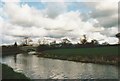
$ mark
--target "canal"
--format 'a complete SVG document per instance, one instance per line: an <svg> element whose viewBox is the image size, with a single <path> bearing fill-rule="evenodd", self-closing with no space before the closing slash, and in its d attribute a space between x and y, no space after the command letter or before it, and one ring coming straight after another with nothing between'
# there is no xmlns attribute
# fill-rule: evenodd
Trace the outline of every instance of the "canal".
<svg viewBox="0 0 120 81"><path fill-rule="evenodd" d="M18 54L16 55L7 56L2 58L1 57L1 62L8 65L14 69L14 71L20 72L24 74L28 77L32 79L118 79L118 69L120 69L120 68L116 67L118 66L108 65L95 64L89 63L84 63L69 61L53 59L38 57L35 55L22 54Z"/></svg>

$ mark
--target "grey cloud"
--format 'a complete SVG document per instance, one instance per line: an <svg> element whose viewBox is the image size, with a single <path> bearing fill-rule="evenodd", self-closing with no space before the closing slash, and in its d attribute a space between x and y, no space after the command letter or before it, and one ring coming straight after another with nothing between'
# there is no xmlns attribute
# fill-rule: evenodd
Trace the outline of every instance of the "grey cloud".
<svg viewBox="0 0 120 81"><path fill-rule="evenodd" d="M91 13L89 14L91 18L97 19L99 23L96 23L96 26L111 27L119 25L118 24L118 18L117 17L113 17L113 16L118 14L118 10L115 4L117 3L114 4L110 3L106 3L105 5L105 2L93 2L89 3L91 2L86 2L85 5L91 8Z"/></svg>
<svg viewBox="0 0 120 81"><path fill-rule="evenodd" d="M3 35L1 39L2 40L2 44L12 44L17 40L11 36Z"/></svg>
<svg viewBox="0 0 120 81"><path fill-rule="evenodd" d="M60 35L49 35L46 37L55 38L61 38L66 36L62 35L58 34Z"/></svg>
<svg viewBox="0 0 120 81"><path fill-rule="evenodd" d="M30 27L34 26L34 23L26 21L13 21L10 23L17 25L24 27Z"/></svg>
<svg viewBox="0 0 120 81"><path fill-rule="evenodd" d="M38 38L40 36L36 36L26 35L9 35L11 36L19 38L29 37L32 38Z"/></svg>
<svg viewBox="0 0 120 81"><path fill-rule="evenodd" d="M109 17L104 17L106 18L100 18L96 19L98 20L100 25L104 27L109 27L118 26L118 19Z"/></svg>
<svg viewBox="0 0 120 81"><path fill-rule="evenodd" d="M49 32L48 35L50 37L54 38L58 38L65 37L67 32L69 31L65 30L49 30L51 31L47 31Z"/></svg>
<svg viewBox="0 0 120 81"><path fill-rule="evenodd" d="M90 8L92 8L98 5L100 3L96 1L97 2L84 2L84 5Z"/></svg>
<svg viewBox="0 0 120 81"><path fill-rule="evenodd" d="M82 21L87 21L91 18L90 17L88 14L82 13L81 14Z"/></svg>
<svg viewBox="0 0 120 81"><path fill-rule="evenodd" d="M114 14L116 14L115 10L96 10L91 13L91 17L96 18L106 17L107 16L108 17Z"/></svg>
<svg viewBox="0 0 120 81"><path fill-rule="evenodd" d="M14 42L12 41L7 39L7 40L2 38L2 44L10 44Z"/></svg>
<svg viewBox="0 0 120 81"><path fill-rule="evenodd" d="M46 7L45 13L48 17L53 18L57 17L59 14L66 12L66 5L64 3L52 2L48 2L46 3L47 5L47 9Z"/></svg>

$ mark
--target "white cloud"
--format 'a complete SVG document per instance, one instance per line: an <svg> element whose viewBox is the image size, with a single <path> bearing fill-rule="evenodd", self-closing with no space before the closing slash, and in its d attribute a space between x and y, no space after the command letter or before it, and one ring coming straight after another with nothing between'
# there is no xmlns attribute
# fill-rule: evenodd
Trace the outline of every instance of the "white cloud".
<svg viewBox="0 0 120 81"><path fill-rule="evenodd" d="M107 36L115 37L115 36L118 32L118 28L116 27L111 27L109 28L105 28L101 33Z"/></svg>
<svg viewBox="0 0 120 81"><path fill-rule="evenodd" d="M117 40L113 35L117 33L117 29L115 26L108 28L104 27L104 25L102 26L95 27L95 25L93 24L99 23L101 24L105 22L106 24L108 20L105 18L109 18L108 17L104 16L103 18L104 13L102 16L103 20L102 18L100 22L100 20L97 16L97 14L96 13L96 17L88 19L89 20L84 21L82 20L83 16L79 11L73 11L67 12L66 7L66 5L62 3L60 4L53 5L52 3L48 4L47 8L43 10L38 10L34 8L27 5L28 4L22 5L21 6L17 3L6 3L3 8L5 16L7 16L7 19L4 20L1 16L0 21L1 19L2 23L0 23L0 29L4 30L3 31L3 35L6 36L3 38L3 42L6 43L12 43L15 41L19 41L20 39L15 37L15 35L22 36L27 35L33 37L37 37L34 39L38 39L42 37L53 38L58 40L59 39L64 37L68 37L74 42L78 42L81 35L86 34L89 39L105 40L106 41L110 43L116 43L117 41ZM104 10L101 8L99 7L103 4L99 4L101 5L97 5L96 8L101 14L101 11L112 10L114 9L110 8L112 7L108 8L105 6ZM117 16L115 13L113 15L109 14L110 18L112 17L116 20ZM114 22L110 19L109 19L109 23L110 23ZM106 20L103 22L101 21ZM108 14L107 12L106 14ZM93 13L92 14L93 16Z"/></svg>
<svg viewBox="0 0 120 81"><path fill-rule="evenodd" d="M104 40L107 42L111 44L116 44L116 40L118 43L118 39L113 37L108 37Z"/></svg>

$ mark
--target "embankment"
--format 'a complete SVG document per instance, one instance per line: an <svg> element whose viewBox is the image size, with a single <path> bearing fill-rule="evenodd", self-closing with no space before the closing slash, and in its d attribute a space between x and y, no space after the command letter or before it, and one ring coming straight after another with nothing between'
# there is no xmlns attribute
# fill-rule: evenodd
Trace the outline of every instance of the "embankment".
<svg viewBox="0 0 120 81"><path fill-rule="evenodd" d="M0 62L0 66L2 66L2 81L3 81L7 79L21 79L22 80L23 79L25 81L32 81L24 75L24 74L16 72L10 67L4 64L1 64Z"/></svg>

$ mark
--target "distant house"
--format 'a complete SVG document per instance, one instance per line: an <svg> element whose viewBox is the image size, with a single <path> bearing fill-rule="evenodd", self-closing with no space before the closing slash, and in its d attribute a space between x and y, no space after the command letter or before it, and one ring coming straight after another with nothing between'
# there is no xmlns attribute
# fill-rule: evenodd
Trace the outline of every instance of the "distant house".
<svg viewBox="0 0 120 81"><path fill-rule="evenodd" d="M120 44L120 33L119 33L117 34L116 35L116 36L119 40L118 44Z"/></svg>

